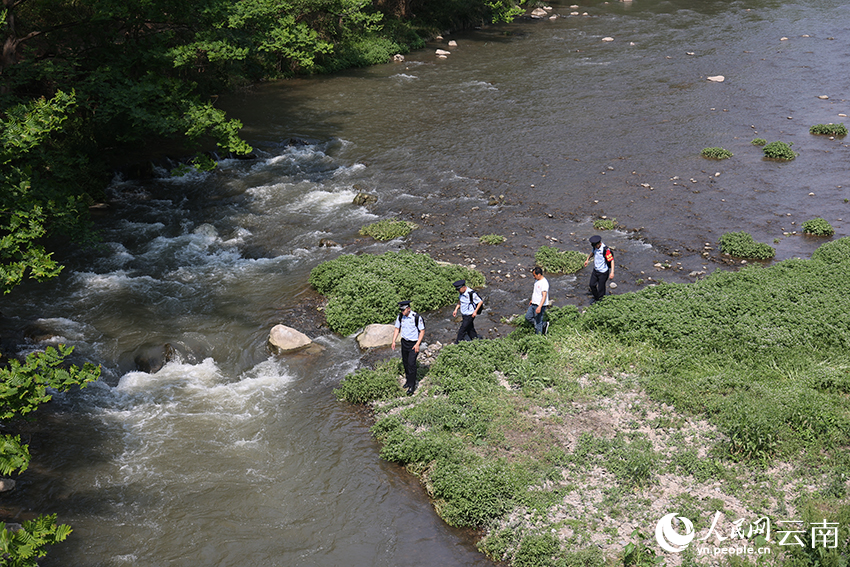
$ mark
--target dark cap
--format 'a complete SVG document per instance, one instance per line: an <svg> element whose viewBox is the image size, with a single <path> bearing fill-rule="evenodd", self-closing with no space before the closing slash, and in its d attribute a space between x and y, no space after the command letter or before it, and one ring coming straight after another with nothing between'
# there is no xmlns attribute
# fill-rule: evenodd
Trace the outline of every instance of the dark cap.
<svg viewBox="0 0 850 567"><path fill-rule="evenodd" d="M595 235L590 237L589 242L594 245L600 243L602 239L601 240L601 236L597 235Z"/></svg>
<svg viewBox="0 0 850 567"><path fill-rule="evenodd" d="M465 286L466 284L465 280L458 280L453 283L453 284L456 289L459 289Z"/></svg>
<svg viewBox="0 0 850 567"><path fill-rule="evenodd" d="M411 301L407 300L403 301L398 302L399 309L403 311L405 309L410 306Z"/></svg>

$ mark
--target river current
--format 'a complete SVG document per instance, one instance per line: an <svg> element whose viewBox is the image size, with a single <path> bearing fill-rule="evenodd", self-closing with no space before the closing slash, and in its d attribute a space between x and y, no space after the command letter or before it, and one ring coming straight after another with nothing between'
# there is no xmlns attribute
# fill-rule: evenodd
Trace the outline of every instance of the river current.
<svg viewBox="0 0 850 567"><path fill-rule="evenodd" d="M475 550L473 534L449 528L435 514L422 486L402 468L380 460L367 414L335 399L332 389L364 361L353 338L335 335L322 325L307 279L313 266L342 254L408 248L476 266L488 276L485 334L496 337L508 331L500 317L524 311L534 251L543 244L586 251L594 218L616 218L620 228L603 234L618 260L617 294L639 288L649 280L694 281L690 273L732 267L716 251L722 232L744 230L777 248L777 259L808 256L823 240L799 235L802 221L824 216L842 237L847 235L848 140L809 135L811 124L846 121L849 108L850 11L838 0L665 1L585 2L552 4L554 19L530 20L447 35L398 62L331 76L267 83L220 101L245 127L242 134L257 149L255 160L223 160L216 172L140 180L117 176L109 188L109 210L97 217L103 245L68 259L62 276L46 284L24 286L3 299L0 327L7 344L27 328L24 352L60 342L75 345L75 359L101 363L104 377L88 389L56 397L28 434L34 461L14 492L3 494L2 510L12 522L51 512L75 531L42 562L46 566L182 566L493 565ZM280 323L298 327L326 348L321 355L271 356L265 347L270 327ZM420 225L405 241L378 243L357 235L362 225L394 216ZM550 278L556 304L587 305L585 274ZM137 371L137 357L167 343L176 348L177 358L155 373ZM799 157L786 163L765 160L752 138L791 142ZM447 309L426 315L429 341L449 342L456 327ZM733 151L733 159L706 161L699 150L715 145ZM351 204L360 189L379 197L369 209ZM503 246L479 244L485 233L507 236ZM438 60L437 47L453 52ZM321 248L321 238L339 245Z"/></svg>

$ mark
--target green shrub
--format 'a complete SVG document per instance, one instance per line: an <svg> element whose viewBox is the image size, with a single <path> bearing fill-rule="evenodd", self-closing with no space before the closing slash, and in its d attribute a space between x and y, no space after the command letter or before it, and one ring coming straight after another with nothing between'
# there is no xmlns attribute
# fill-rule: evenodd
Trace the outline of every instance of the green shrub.
<svg viewBox="0 0 850 567"><path fill-rule="evenodd" d="M751 144L754 145L759 146L763 146L767 144L767 140L766 140L762 138L756 138L752 140Z"/></svg>
<svg viewBox="0 0 850 567"><path fill-rule="evenodd" d="M338 399L357 404L367 403L372 401L397 397L401 394L398 378L402 371L400 360L393 358L380 363L374 370L361 368L343 378L338 389L334 389L334 393Z"/></svg>
<svg viewBox="0 0 850 567"><path fill-rule="evenodd" d="M723 234L719 241L722 252L732 256L742 258L769 259L775 257L775 249L768 244L756 242L749 233L742 231L740 232L732 232Z"/></svg>
<svg viewBox="0 0 850 567"><path fill-rule="evenodd" d="M19 530L13 532L6 528L6 523L0 523L0 546L2 561L0 565L19 567L38 567L37 558L43 557L47 554L46 547L64 541L72 531L70 526L64 524L56 525L56 514L52 515L40 516L34 519L24 521Z"/></svg>
<svg viewBox="0 0 850 567"><path fill-rule="evenodd" d="M527 472L519 465L507 463L503 460L487 461L471 456L469 462L460 463L443 461L437 464L431 476L431 480L437 513L450 525L456 527L474 527L484 525L487 521L501 516L515 506L515 501L527 491L530 479Z"/></svg>
<svg viewBox="0 0 850 567"><path fill-rule="evenodd" d="M547 246L541 246L535 254L535 263L546 271L555 274L565 274L578 272L583 267L586 255L574 250L561 251L556 248Z"/></svg>
<svg viewBox="0 0 850 567"><path fill-rule="evenodd" d="M600 230L613 230L616 225L616 219L596 219L593 223L594 228Z"/></svg>
<svg viewBox="0 0 850 567"><path fill-rule="evenodd" d="M332 330L347 335L371 323L392 323L398 314L398 301L410 299L414 311L422 313L455 303L457 299L457 293L451 282L464 278L470 287L481 287L485 284L484 276L476 270L455 265L440 265L427 255L401 251L381 254L343 255L333 260L321 264L311 271L310 284L320 293L330 298L325 313L328 324Z"/></svg>
<svg viewBox="0 0 850 567"><path fill-rule="evenodd" d="M830 264L835 264L850 261L850 237L846 237L823 244L813 253L812 258L819 261Z"/></svg>
<svg viewBox="0 0 850 567"><path fill-rule="evenodd" d="M765 156L772 159L783 160L793 160L798 154L791 150L790 146L794 143L787 143L780 141L776 141L768 144L763 147L763 151Z"/></svg>
<svg viewBox="0 0 850 567"><path fill-rule="evenodd" d="M385 219L361 228L359 234L372 237L377 240L384 241L406 236L419 226L414 223L407 221Z"/></svg>
<svg viewBox="0 0 850 567"><path fill-rule="evenodd" d="M720 160L729 158L733 156L732 152L721 147L707 147L702 150L701 153L702 156L710 159L715 159Z"/></svg>
<svg viewBox="0 0 850 567"><path fill-rule="evenodd" d="M818 218L808 220L803 223L802 228L804 233L819 236L831 236L835 233L834 229L829 222L820 217Z"/></svg>
<svg viewBox="0 0 850 567"><path fill-rule="evenodd" d="M844 136L848 135L848 130L843 123L835 124L830 123L826 124L818 124L810 127L810 134L821 135Z"/></svg>
<svg viewBox="0 0 850 567"><path fill-rule="evenodd" d="M507 239L503 236L495 234L488 234L490 235L485 235L480 238L480 242L484 244L495 245L503 243Z"/></svg>
<svg viewBox="0 0 850 567"><path fill-rule="evenodd" d="M521 541L511 563L515 567L551 567L553 564L553 558L560 554L560 542L553 534L549 533L526 535Z"/></svg>

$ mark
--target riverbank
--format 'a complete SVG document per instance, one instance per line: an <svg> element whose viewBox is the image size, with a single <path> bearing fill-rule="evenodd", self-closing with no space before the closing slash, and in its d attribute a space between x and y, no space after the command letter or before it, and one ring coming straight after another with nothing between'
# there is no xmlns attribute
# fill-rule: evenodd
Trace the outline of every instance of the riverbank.
<svg viewBox="0 0 850 567"><path fill-rule="evenodd" d="M382 443L382 458L403 465L419 478L432 497L437 511L450 525L486 527L479 548L493 558L514 565L600 565L622 560L632 543L649 559L657 556L671 564L736 564L729 554L795 565L814 553L832 562L847 553L850 538L839 536L834 547L821 546L810 528L816 522L850 521L847 396L849 392L844 282L829 290L819 289L813 274L826 270L840 273L850 265L850 240L842 239L821 247L813 260L789 260L768 268L718 273L694 285L668 285L607 299L580 315L575 308L554 309L549 334L541 338L522 326L505 339L446 346L429 368L423 368L419 392L413 397L397 397L389 391L372 405L377 421L372 431ZM663 551L651 536L668 513L693 523L692 537L675 553ZM347 389L375 380L386 384L398 374L398 361L391 360L345 378L337 395L345 399ZM800 547L781 543L791 521L799 522ZM762 517L772 526L772 535L760 540L758 530ZM820 330L808 321L836 321ZM624 564L643 564L633 557ZM676 533L688 535L680 523Z"/></svg>

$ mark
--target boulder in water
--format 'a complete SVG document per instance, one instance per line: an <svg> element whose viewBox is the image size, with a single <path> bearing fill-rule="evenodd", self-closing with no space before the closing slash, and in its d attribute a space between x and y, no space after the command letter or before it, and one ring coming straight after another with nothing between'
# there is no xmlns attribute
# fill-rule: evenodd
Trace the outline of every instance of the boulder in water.
<svg viewBox="0 0 850 567"><path fill-rule="evenodd" d="M366 326L362 332L357 337L357 342L362 349L372 348L385 346L389 346L392 342L392 338L395 327L391 324L371 324Z"/></svg>
<svg viewBox="0 0 850 567"><path fill-rule="evenodd" d="M271 329L268 341L270 350L276 354L283 354L300 350L305 348L311 345L313 341L303 333L287 326L278 324Z"/></svg>

